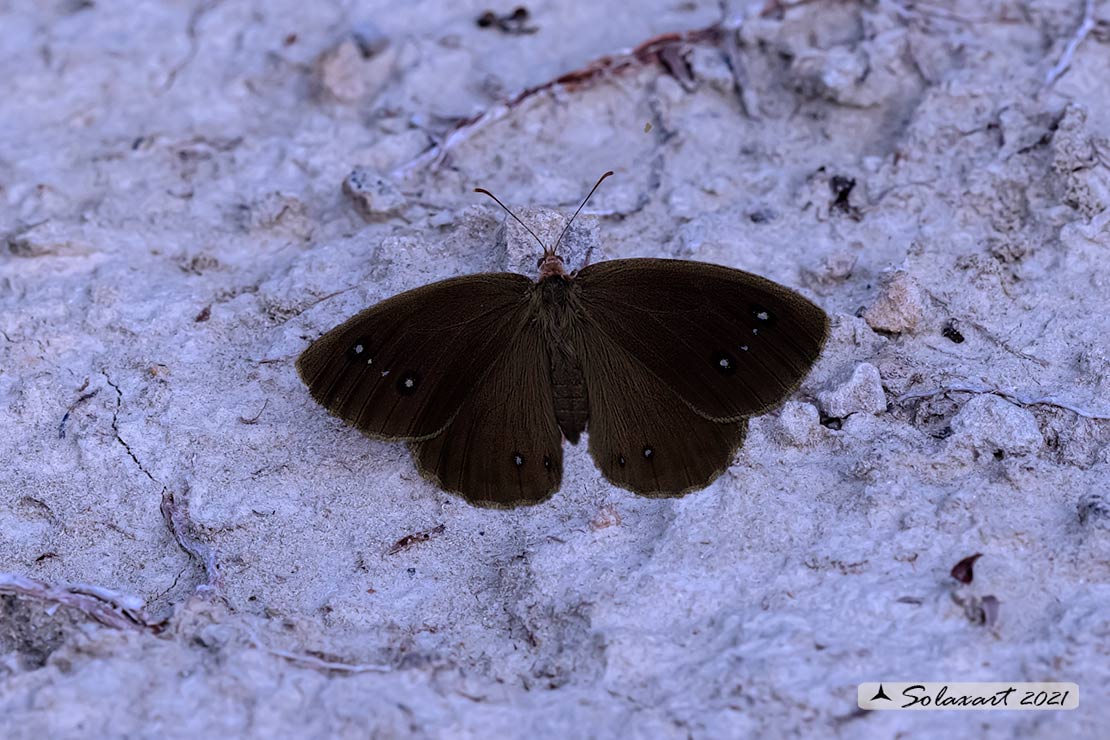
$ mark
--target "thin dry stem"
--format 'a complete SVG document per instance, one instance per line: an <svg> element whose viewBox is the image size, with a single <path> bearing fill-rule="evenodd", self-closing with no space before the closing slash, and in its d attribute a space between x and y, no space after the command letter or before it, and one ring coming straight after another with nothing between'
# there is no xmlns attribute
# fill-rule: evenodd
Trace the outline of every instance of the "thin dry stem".
<svg viewBox="0 0 1110 740"><path fill-rule="evenodd" d="M1048 406L1067 410L1081 417L1094 420L1105 421L1110 420L1110 413L1091 411L1057 399L1053 397L1041 397L1037 398L1019 395L988 386L964 385L949 385L926 391L914 392L903 394L896 400L900 403L910 400L918 400L954 392L978 394L990 394L998 396L1017 405L1025 407L1032 406Z"/></svg>
<svg viewBox="0 0 1110 740"><path fill-rule="evenodd" d="M1070 39L1060 59L1048 72L1045 79L1045 85L1050 86L1067 71L1078 48L1094 28L1096 24L1094 14L1095 5L1094 0L1084 0L1084 11L1082 20L1074 35Z"/></svg>
<svg viewBox="0 0 1110 740"><path fill-rule="evenodd" d="M351 664L326 660L313 656L270 647L265 644L254 631L248 629L246 632L249 640L255 647L275 656L301 666L327 672L339 672L351 674L368 673L386 673L392 670L391 666L376 664Z"/></svg>
<svg viewBox="0 0 1110 740"><path fill-rule="evenodd" d="M207 593L222 594L223 586L216 559L216 552L214 548L203 542L195 536L195 526L189 517L187 505L179 503L170 489L164 489L160 509L163 517L175 540L183 551L203 566L207 581L196 588L197 593Z"/></svg>
<svg viewBox="0 0 1110 740"><path fill-rule="evenodd" d="M104 625L118 629L148 629L157 631L160 627L159 623L152 622L146 613L143 600L135 596L121 593L107 588L85 584L56 585L14 573L0 573L0 594L13 594L75 609Z"/></svg>

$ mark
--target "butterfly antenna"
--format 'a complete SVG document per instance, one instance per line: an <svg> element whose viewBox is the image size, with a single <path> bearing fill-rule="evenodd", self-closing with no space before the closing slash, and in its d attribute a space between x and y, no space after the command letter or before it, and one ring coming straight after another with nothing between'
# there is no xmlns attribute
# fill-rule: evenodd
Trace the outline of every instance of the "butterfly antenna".
<svg viewBox="0 0 1110 740"><path fill-rule="evenodd" d="M545 255L549 253L548 249L534 232L506 206L495 196L487 190L480 188L475 188L473 191L484 194L491 198L527 231L540 245L543 249ZM553 254L553 249L549 251Z"/></svg>
<svg viewBox="0 0 1110 740"><path fill-rule="evenodd" d="M598 180L564 227L551 251L552 255L555 253L564 235L579 213L586 204L603 181L615 173L612 171L606 171Z"/></svg>

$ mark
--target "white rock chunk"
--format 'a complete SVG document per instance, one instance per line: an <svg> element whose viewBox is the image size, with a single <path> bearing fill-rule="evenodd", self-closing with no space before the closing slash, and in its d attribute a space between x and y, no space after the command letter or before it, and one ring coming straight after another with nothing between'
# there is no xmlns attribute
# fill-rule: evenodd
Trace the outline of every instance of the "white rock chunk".
<svg viewBox="0 0 1110 740"><path fill-rule="evenodd" d="M819 402L826 415L835 418L842 418L854 413L864 413L879 414L886 410L887 402L879 371L873 364L862 363L857 366L848 380L833 390L821 392L819 396Z"/></svg>
<svg viewBox="0 0 1110 740"><path fill-rule="evenodd" d="M496 249L504 252L503 263L505 269L529 276L537 274L537 262L543 254L543 248L516 220L506 216L496 235ZM589 263L601 261L605 257L599 249L599 225L595 216L580 214L567 230L558 246L558 254L563 257L565 271L570 272L584 267ZM545 245L554 246L567 223L567 216L555 210L533 206L516 206L514 212L535 234Z"/></svg>
<svg viewBox="0 0 1110 740"><path fill-rule="evenodd" d="M818 410L813 404L795 401L788 401L782 408L778 416L775 431L776 436L785 443L801 447L812 443L818 436L820 429L820 419Z"/></svg>
<svg viewBox="0 0 1110 740"><path fill-rule="evenodd" d="M993 453L998 450L1011 454L1026 454L1034 452L1043 444L1044 440L1034 415L1029 411L992 394L975 395L952 420L952 441L984 452Z"/></svg>

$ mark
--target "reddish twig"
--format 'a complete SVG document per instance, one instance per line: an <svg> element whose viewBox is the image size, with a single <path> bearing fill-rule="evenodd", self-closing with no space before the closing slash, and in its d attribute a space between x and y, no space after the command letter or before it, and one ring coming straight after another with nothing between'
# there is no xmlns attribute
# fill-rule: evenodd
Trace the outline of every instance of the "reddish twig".
<svg viewBox="0 0 1110 740"><path fill-rule="evenodd" d="M705 28L684 32L668 33L651 38L629 51L600 57L580 69L562 75L552 80L527 88L481 113L457 122L441 143L433 146L416 158L394 170L392 175L399 178L416 168L427 165L438 166L451 148L466 140L483 127L504 117L525 101L541 93L582 90L607 77L635 68L656 65L666 68L667 63L682 45L699 44L719 45L726 33L734 33L735 29L725 31L719 23Z"/></svg>
<svg viewBox="0 0 1110 740"><path fill-rule="evenodd" d="M402 551L420 542L426 542L434 536L441 534L445 531L445 524L440 524L432 529L411 534L401 538L390 548L387 554L392 555Z"/></svg>

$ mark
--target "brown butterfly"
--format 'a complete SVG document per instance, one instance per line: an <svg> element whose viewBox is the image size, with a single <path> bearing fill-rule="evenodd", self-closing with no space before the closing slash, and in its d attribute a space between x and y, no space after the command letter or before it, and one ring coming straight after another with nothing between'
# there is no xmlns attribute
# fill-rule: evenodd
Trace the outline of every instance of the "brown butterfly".
<svg viewBox="0 0 1110 740"><path fill-rule="evenodd" d="M624 259L596 263L568 275L556 250L563 234L552 248L544 248L537 281L512 273L479 274L445 280L399 294L359 313L313 342L297 360L297 368L313 397L328 410L373 437L408 441L421 475L477 505L504 508L544 501L561 486L564 438L574 445L588 429L589 450L605 479L644 496L676 496L707 486L727 468L745 436L747 418L777 406L796 389L819 355L828 333L828 318L821 309L793 291L757 275L716 265L670 259Z"/></svg>

